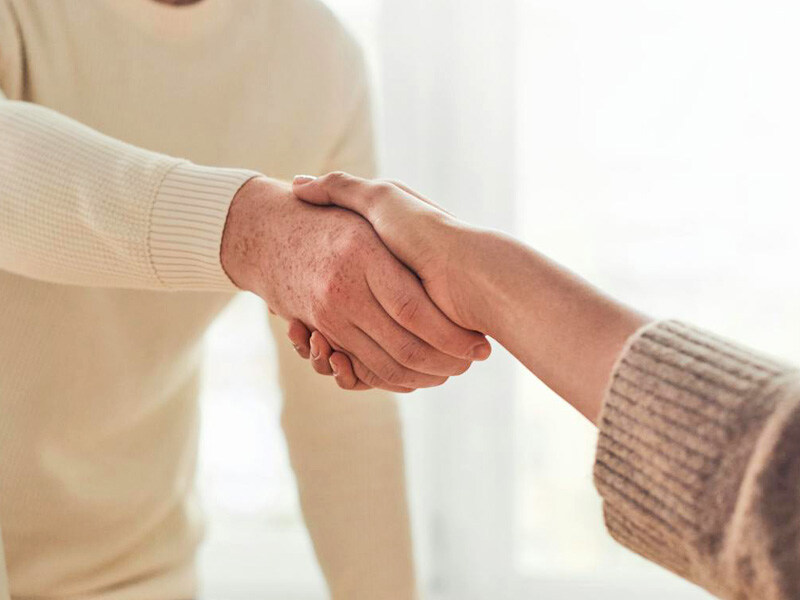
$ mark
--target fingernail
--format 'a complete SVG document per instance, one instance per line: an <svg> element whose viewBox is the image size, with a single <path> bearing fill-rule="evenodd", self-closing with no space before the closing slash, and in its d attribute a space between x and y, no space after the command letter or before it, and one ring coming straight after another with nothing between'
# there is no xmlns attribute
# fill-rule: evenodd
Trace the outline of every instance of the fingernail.
<svg viewBox="0 0 800 600"><path fill-rule="evenodd" d="M337 367L333 361L334 360L329 360L329 363L333 372L334 376L338 376L339 374Z"/></svg>
<svg viewBox="0 0 800 600"><path fill-rule="evenodd" d="M293 179L293 185L301 185L306 184L316 179L316 177L309 175L296 175Z"/></svg>
<svg viewBox="0 0 800 600"><path fill-rule="evenodd" d="M317 341L314 335L312 335L310 339L310 352L312 357L316 359L319 355L319 350Z"/></svg>
<svg viewBox="0 0 800 600"><path fill-rule="evenodd" d="M470 355L473 360L485 360L490 356L491 352L491 345L487 342L482 342L472 348Z"/></svg>

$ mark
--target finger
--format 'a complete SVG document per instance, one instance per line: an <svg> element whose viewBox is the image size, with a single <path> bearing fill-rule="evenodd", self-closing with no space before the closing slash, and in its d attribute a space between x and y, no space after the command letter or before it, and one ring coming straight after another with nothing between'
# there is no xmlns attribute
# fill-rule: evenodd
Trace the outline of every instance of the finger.
<svg viewBox="0 0 800 600"><path fill-rule="evenodd" d="M416 389L402 386L389 384L364 365L359 359L349 356L341 352L335 352L332 356L332 368L340 369L340 366L344 367L338 376L334 375L339 386L352 384L352 379L340 382L340 380L346 371L346 363L339 358L341 355L351 363L351 368L355 377L358 381L352 389L357 390L374 388L381 389L395 393L409 393Z"/></svg>
<svg viewBox="0 0 800 600"><path fill-rule="evenodd" d="M371 183L361 178L341 172L333 172L318 178L309 178L309 176L296 176L293 182L293 193L301 199L307 202L319 205L329 205L333 204L357 212L369 220L369 210L373 197L366 192L371 189L376 193L388 191L393 186L386 182Z"/></svg>
<svg viewBox="0 0 800 600"><path fill-rule="evenodd" d="M317 373L324 375L332 375L333 373L329 360L333 350L325 337L317 331L311 333L310 344L310 355L312 366Z"/></svg>
<svg viewBox="0 0 800 600"><path fill-rule="evenodd" d="M363 310L353 319L354 323L364 331L395 360L402 365L417 372L443 376L451 376L463 374L470 366L470 361L443 353L401 326L385 312L376 299L373 307L368 307Z"/></svg>
<svg viewBox="0 0 800 600"><path fill-rule="evenodd" d="M446 377L417 372L402 365L395 360L377 343L366 333L354 324L347 333L347 339L345 346L349 355L355 357L375 375L390 385L410 388L431 387L440 385L446 381ZM357 370L357 375L367 384L375 386L374 382L363 378Z"/></svg>
<svg viewBox="0 0 800 600"><path fill-rule="evenodd" d="M417 278L406 268L399 264L393 269L384 269L367 274L367 282L375 297L387 313L401 326L443 353L469 360L485 360L491 354L491 348L485 337L480 333L462 328L449 320L430 299Z"/></svg>
<svg viewBox="0 0 800 600"><path fill-rule="evenodd" d="M345 353L335 352L329 357L329 366L339 387L346 390L369 389L372 387L359 380L355 373L351 362Z"/></svg>
<svg viewBox="0 0 800 600"><path fill-rule="evenodd" d="M299 319L293 319L290 323L288 328L287 335L298 354L304 359L308 359L310 355L310 341L311 334L307 327Z"/></svg>
<svg viewBox="0 0 800 600"><path fill-rule="evenodd" d="M296 176L293 182L293 193L299 198L307 202L319 205L336 205L357 212L375 225L375 220L389 211L401 210L409 215L423 208L453 215L439 205L400 182L391 180L367 180L342 172L333 172L318 178L304 175Z"/></svg>
<svg viewBox="0 0 800 600"><path fill-rule="evenodd" d="M312 365L316 372L325 375L334 375L337 383L342 389L353 391L362 391L374 388L359 380L354 371L351 361L345 353L334 351L323 334L317 331L313 331L310 338L311 356ZM412 391L398 386L390 386L371 373L371 379L376 382L380 382L379 387L400 393Z"/></svg>
<svg viewBox="0 0 800 600"><path fill-rule="evenodd" d="M317 331L315 338L315 345L323 339L331 351L329 362L332 373L334 364L340 367L340 372L338 377L334 374L338 385L344 389L357 391L376 388L398 393L408 393L414 389L399 385L390 384L377 375L362 362L353 356L349 350L344 350L340 344L332 340L328 342L328 337ZM356 327L351 327L345 334L345 338L348 342L352 342L352 333L359 331ZM320 347L320 355L324 349Z"/></svg>

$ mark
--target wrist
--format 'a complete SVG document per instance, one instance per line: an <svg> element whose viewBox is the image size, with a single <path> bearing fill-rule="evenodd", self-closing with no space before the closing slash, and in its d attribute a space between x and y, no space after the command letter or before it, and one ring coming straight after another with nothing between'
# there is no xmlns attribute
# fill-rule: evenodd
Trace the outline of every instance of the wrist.
<svg viewBox="0 0 800 600"><path fill-rule="evenodd" d="M502 273L512 259L511 255L513 240L500 232L468 225L460 224L453 233L454 242L449 279L458 296L455 300L458 305L463 308L463 318L472 328L487 334L496 339L502 327L503 316L508 313L505 280Z"/></svg>
<svg viewBox="0 0 800 600"><path fill-rule="evenodd" d="M275 220L274 215L281 203L287 201L288 186L275 180L260 176L252 179L243 185L236 194L230 204L223 234L220 250L220 259L223 269L234 284L242 290L251 291L265 298L264 284L268 261L271 253L269 247L271 236L269 225Z"/></svg>

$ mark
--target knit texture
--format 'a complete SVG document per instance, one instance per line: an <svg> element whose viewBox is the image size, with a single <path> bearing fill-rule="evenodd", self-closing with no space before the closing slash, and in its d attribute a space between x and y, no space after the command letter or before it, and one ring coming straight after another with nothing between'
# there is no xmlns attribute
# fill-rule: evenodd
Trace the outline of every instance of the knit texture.
<svg viewBox="0 0 800 600"><path fill-rule="evenodd" d="M160 282L169 289L197 289L231 291L236 289L221 267L220 258L220 247L225 223L231 200L243 183L258 174L243 170L211 168L184 163L176 166L168 172L160 184L153 204L149 227L148 248L154 271Z"/></svg>
<svg viewBox="0 0 800 600"><path fill-rule="evenodd" d="M797 508L800 489L800 386L797 371L776 361L679 322L667 321L646 327L632 338L615 367L599 422L600 429L594 473L596 486L603 498L606 525L613 536L628 548L725 598L787 599L800 597L800 577L796 568L800 538L800 513Z"/></svg>
<svg viewBox="0 0 800 600"><path fill-rule="evenodd" d="M252 171L195 166L161 154L143 150L105 136L51 110L30 103L5 101L0 106L0 180L3 184L0 206L0 268L39 279L68 284L156 289L236 290L220 266L219 248L229 204L241 184L258 174Z"/></svg>

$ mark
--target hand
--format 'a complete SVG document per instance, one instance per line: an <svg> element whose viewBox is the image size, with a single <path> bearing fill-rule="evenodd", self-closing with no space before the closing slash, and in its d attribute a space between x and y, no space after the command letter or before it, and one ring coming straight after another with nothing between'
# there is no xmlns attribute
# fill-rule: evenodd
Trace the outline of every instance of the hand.
<svg viewBox="0 0 800 600"><path fill-rule="evenodd" d="M451 215L425 198L400 183L381 181L367 181L342 173L333 173L317 179L304 176L295 178L294 193L305 201L319 205L337 205L355 211L368 219L389 249L418 275L430 297L450 319L469 329L476 329L481 326L473 310L476 300L470 290L465 265L469 260L464 235L473 229L458 221ZM313 368L321 374L335 374L339 386L349 389L363 389L365 382L357 380L347 358L336 352L322 335L311 330L298 320L290 325L289 336L301 355L311 359Z"/></svg>
<svg viewBox="0 0 800 600"><path fill-rule="evenodd" d="M430 300L416 277L389 252L366 221L353 213L336 208L320 208L299 202L286 185L264 178L255 178L243 186L231 204L221 246L221 259L223 267L236 285L260 295L275 313L288 320L297 319L319 331L333 347L349 359L358 378L369 385L399 392L442 384L448 376L463 373L472 360L488 357L489 345L482 335L454 325Z"/></svg>
<svg viewBox="0 0 800 600"><path fill-rule="evenodd" d="M458 220L452 215L428 199L399 182L366 180L340 172L334 172L319 178L297 176L293 185L295 195L306 202L321 206L338 206L356 212L368 220L384 243L395 256L417 274L432 300L452 321L470 330L482 330L481 313L473 308L477 300L469 287L469 268L472 261L470 242L477 229Z"/></svg>
<svg viewBox="0 0 800 600"><path fill-rule="evenodd" d="M291 320L288 330L288 336L300 356L306 359L310 359L312 366L317 373L324 375L333 375L337 384L343 389L355 391L370 389L372 386L359 379L355 373L351 362L345 354L335 351L323 335L318 331L310 331L300 320Z"/></svg>

